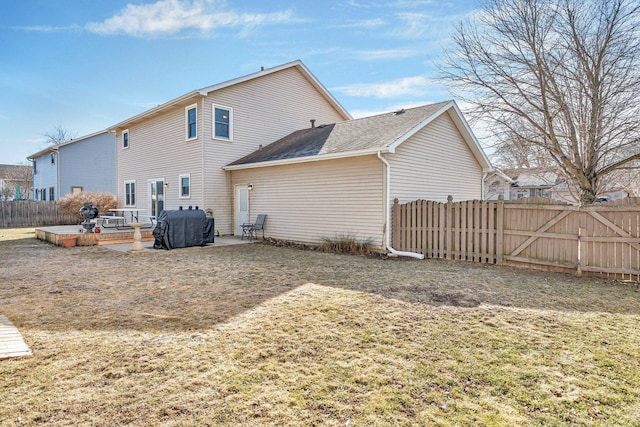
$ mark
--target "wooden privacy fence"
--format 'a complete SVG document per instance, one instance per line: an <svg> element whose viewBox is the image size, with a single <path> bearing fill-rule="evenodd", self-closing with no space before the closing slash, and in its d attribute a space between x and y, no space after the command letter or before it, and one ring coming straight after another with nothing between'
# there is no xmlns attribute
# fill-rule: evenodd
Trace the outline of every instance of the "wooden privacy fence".
<svg viewBox="0 0 640 427"><path fill-rule="evenodd" d="M53 201L43 201L22 200L18 201L0 201L0 227L32 227L52 225L75 224L79 222L79 215L68 215L64 214L59 211L57 202Z"/></svg>
<svg viewBox="0 0 640 427"><path fill-rule="evenodd" d="M549 199L529 198L512 201L468 201L454 202L450 197L447 203L420 200L404 204L394 201L392 237L393 247L398 250L422 253L429 258L442 258L487 263L524 265L551 270L573 271L579 274L588 273L626 280L640 281L640 199L629 199L580 207L556 202Z"/></svg>

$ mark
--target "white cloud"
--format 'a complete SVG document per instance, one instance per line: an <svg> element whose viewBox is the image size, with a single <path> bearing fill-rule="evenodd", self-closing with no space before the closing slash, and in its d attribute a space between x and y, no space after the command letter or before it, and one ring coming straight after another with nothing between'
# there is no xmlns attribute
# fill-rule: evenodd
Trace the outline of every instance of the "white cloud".
<svg viewBox="0 0 640 427"><path fill-rule="evenodd" d="M34 26L15 26L10 28L17 30L35 32L52 33L56 32L71 31L81 31L82 29L79 25L60 26L32 25Z"/></svg>
<svg viewBox="0 0 640 427"><path fill-rule="evenodd" d="M393 98L405 96L419 96L425 94L429 87L433 85L433 82L425 76L415 76L394 80L389 82L369 84L356 84L334 88L331 90L351 96L383 98Z"/></svg>
<svg viewBox="0 0 640 427"><path fill-rule="evenodd" d="M379 17L374 19L370 19L357 21L351 21L344 24L336 25L336 28L367 29L371 29L380 27L385 25L385 21Z"/></svg>
<svg viewBox="0 0 640 427"><path fill-rule="evenodd" d="M418 55L420 52L408 49L388 49L384 50L365 50L356 52L357 58L361 60L373 60L396 59L400 59L407 58Z"/></svg>
<svg viewBox="0 0 640 427"><path fill-rule="evenodd" d="M0 115L0 120L8 120L9 118L8 116L1 114Z"/></svg>
<svg viewBox="0 0 640 427"><path fill-rule="evenodd" d="M401 13L396 16L401 20L402 25L396 28L392 33L395 37L406 38L420 38L429 32L429 29L433 27L434 18L430 15L422 13Z"/></svg>
<svg viewBox="0 0 640 427"><path fill-rule="evenodd" d="M220 28L237 28L245 32L258 26L283 23L294 22L293 12L289 10L265 14L257 13L252 14L240 13L226 9L224 2L212 0L160 0L154 3L139 5L129 4L118 14L101 22L95 22L87 24L87 30L99 34L124 34L137 37L144 37L164 35L175 35L185 31L193 31L203 34L207 34L213 30Z"/></svg>
<svg viewBox="0 0 640 427"><path fill-rule="evenodd" d="M396 8L401 9L432 6L438 2L431 0L407 0L387 1L389 0L375 2L373 1L366 1L362 2L351 0L347 2L349 6L360 8Z"/></svg>

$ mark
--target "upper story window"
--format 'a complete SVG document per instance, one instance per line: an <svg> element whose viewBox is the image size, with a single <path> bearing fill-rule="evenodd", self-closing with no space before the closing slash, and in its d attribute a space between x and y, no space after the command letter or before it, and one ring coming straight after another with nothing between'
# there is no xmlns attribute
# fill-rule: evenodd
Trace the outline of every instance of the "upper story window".
<svg viewBox="0 0 640 427"><path fill-rule="evenodd" d="M197 104L195 104L185 108L186 128L186 139L188 140L197 138Z"/></svg>
<svg viewBox="0 0 640 427"><path fill-rule="evenodd" d="M122 148L124 149L129 147L129 130L124 130L122 133Z"/></svg>
<svg viewBox="0 0 640 427"><path fill-rule="evenodd" d="M50 159L51 164L55 164L55 155L52 153L51 152Z"/></svg>
<svg viewBox="0 0 640 427"><path fill-rule="evenodd" d="M180 198L189 198L190 196L190 175L181 175L179 176L180 188Z"/></svg>
<svg viewBox="0 0 640 427"><path fill-rule="evenodd" d="M233 110L227 107L217 106L214 105L213 112L214 131L213 133L215 139L233 140Z"/></svg>
<svg viewBox="0 0 640 427"><path fill-rule="evenodd" d="M125 206L135 206L136 201L135 196L135 181L125 181L124 186L125 184Z"/></svg>
<svg viewBox="0 0 640 427"><path fill-rule="evenodd" d="M35 160L34 159L32 163L33 167L33 173L34 175L37 174L37 161Z"/></svg>

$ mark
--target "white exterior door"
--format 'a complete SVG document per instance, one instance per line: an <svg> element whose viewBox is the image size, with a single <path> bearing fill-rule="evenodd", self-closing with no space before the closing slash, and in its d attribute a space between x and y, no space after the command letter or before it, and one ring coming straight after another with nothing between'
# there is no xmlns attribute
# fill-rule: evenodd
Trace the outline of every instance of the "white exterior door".
<svg viewBox="0 0 640 427"><path fill-rule="evenodd" d="M157 217L160 212L164 209L164 179L155 179L153 180L149 180L149 203L148 201L149 210L148 211L150 216Z"/></svg>
<svg viewBox="0 0 640 427"><path fill-rule="evenodd" d="M236 186L235 197L235 210L236 214L235 229L235 235L242 235L242 224L249 222L249 193L248 189L246 185Z"/></svg>

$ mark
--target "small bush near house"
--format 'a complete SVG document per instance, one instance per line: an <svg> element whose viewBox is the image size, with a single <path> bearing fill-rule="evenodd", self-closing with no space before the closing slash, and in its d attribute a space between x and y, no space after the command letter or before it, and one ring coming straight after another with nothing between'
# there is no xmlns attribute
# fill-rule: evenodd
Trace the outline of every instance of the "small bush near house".
<svg viewBox="0 0 640 427"><path fill-rule="evenodd" d="M61 198L58 203L59 209L62 212L69 215L78 215L83 203L90 202L97 208L99 212L108 212L108 210L117 207L117 199L114 194L103 192L83 192L75 194L69 194Z"/></svg>
<svg viewBox="0 0 640 427"><path fill-rule="evenodd" d="M322 246L326 251L359 255L369 254L373 252L371 245L371 238L366 238L359 240L356 237L348 235L341 235L334 238L323 238L323 242Z"/></svg>

